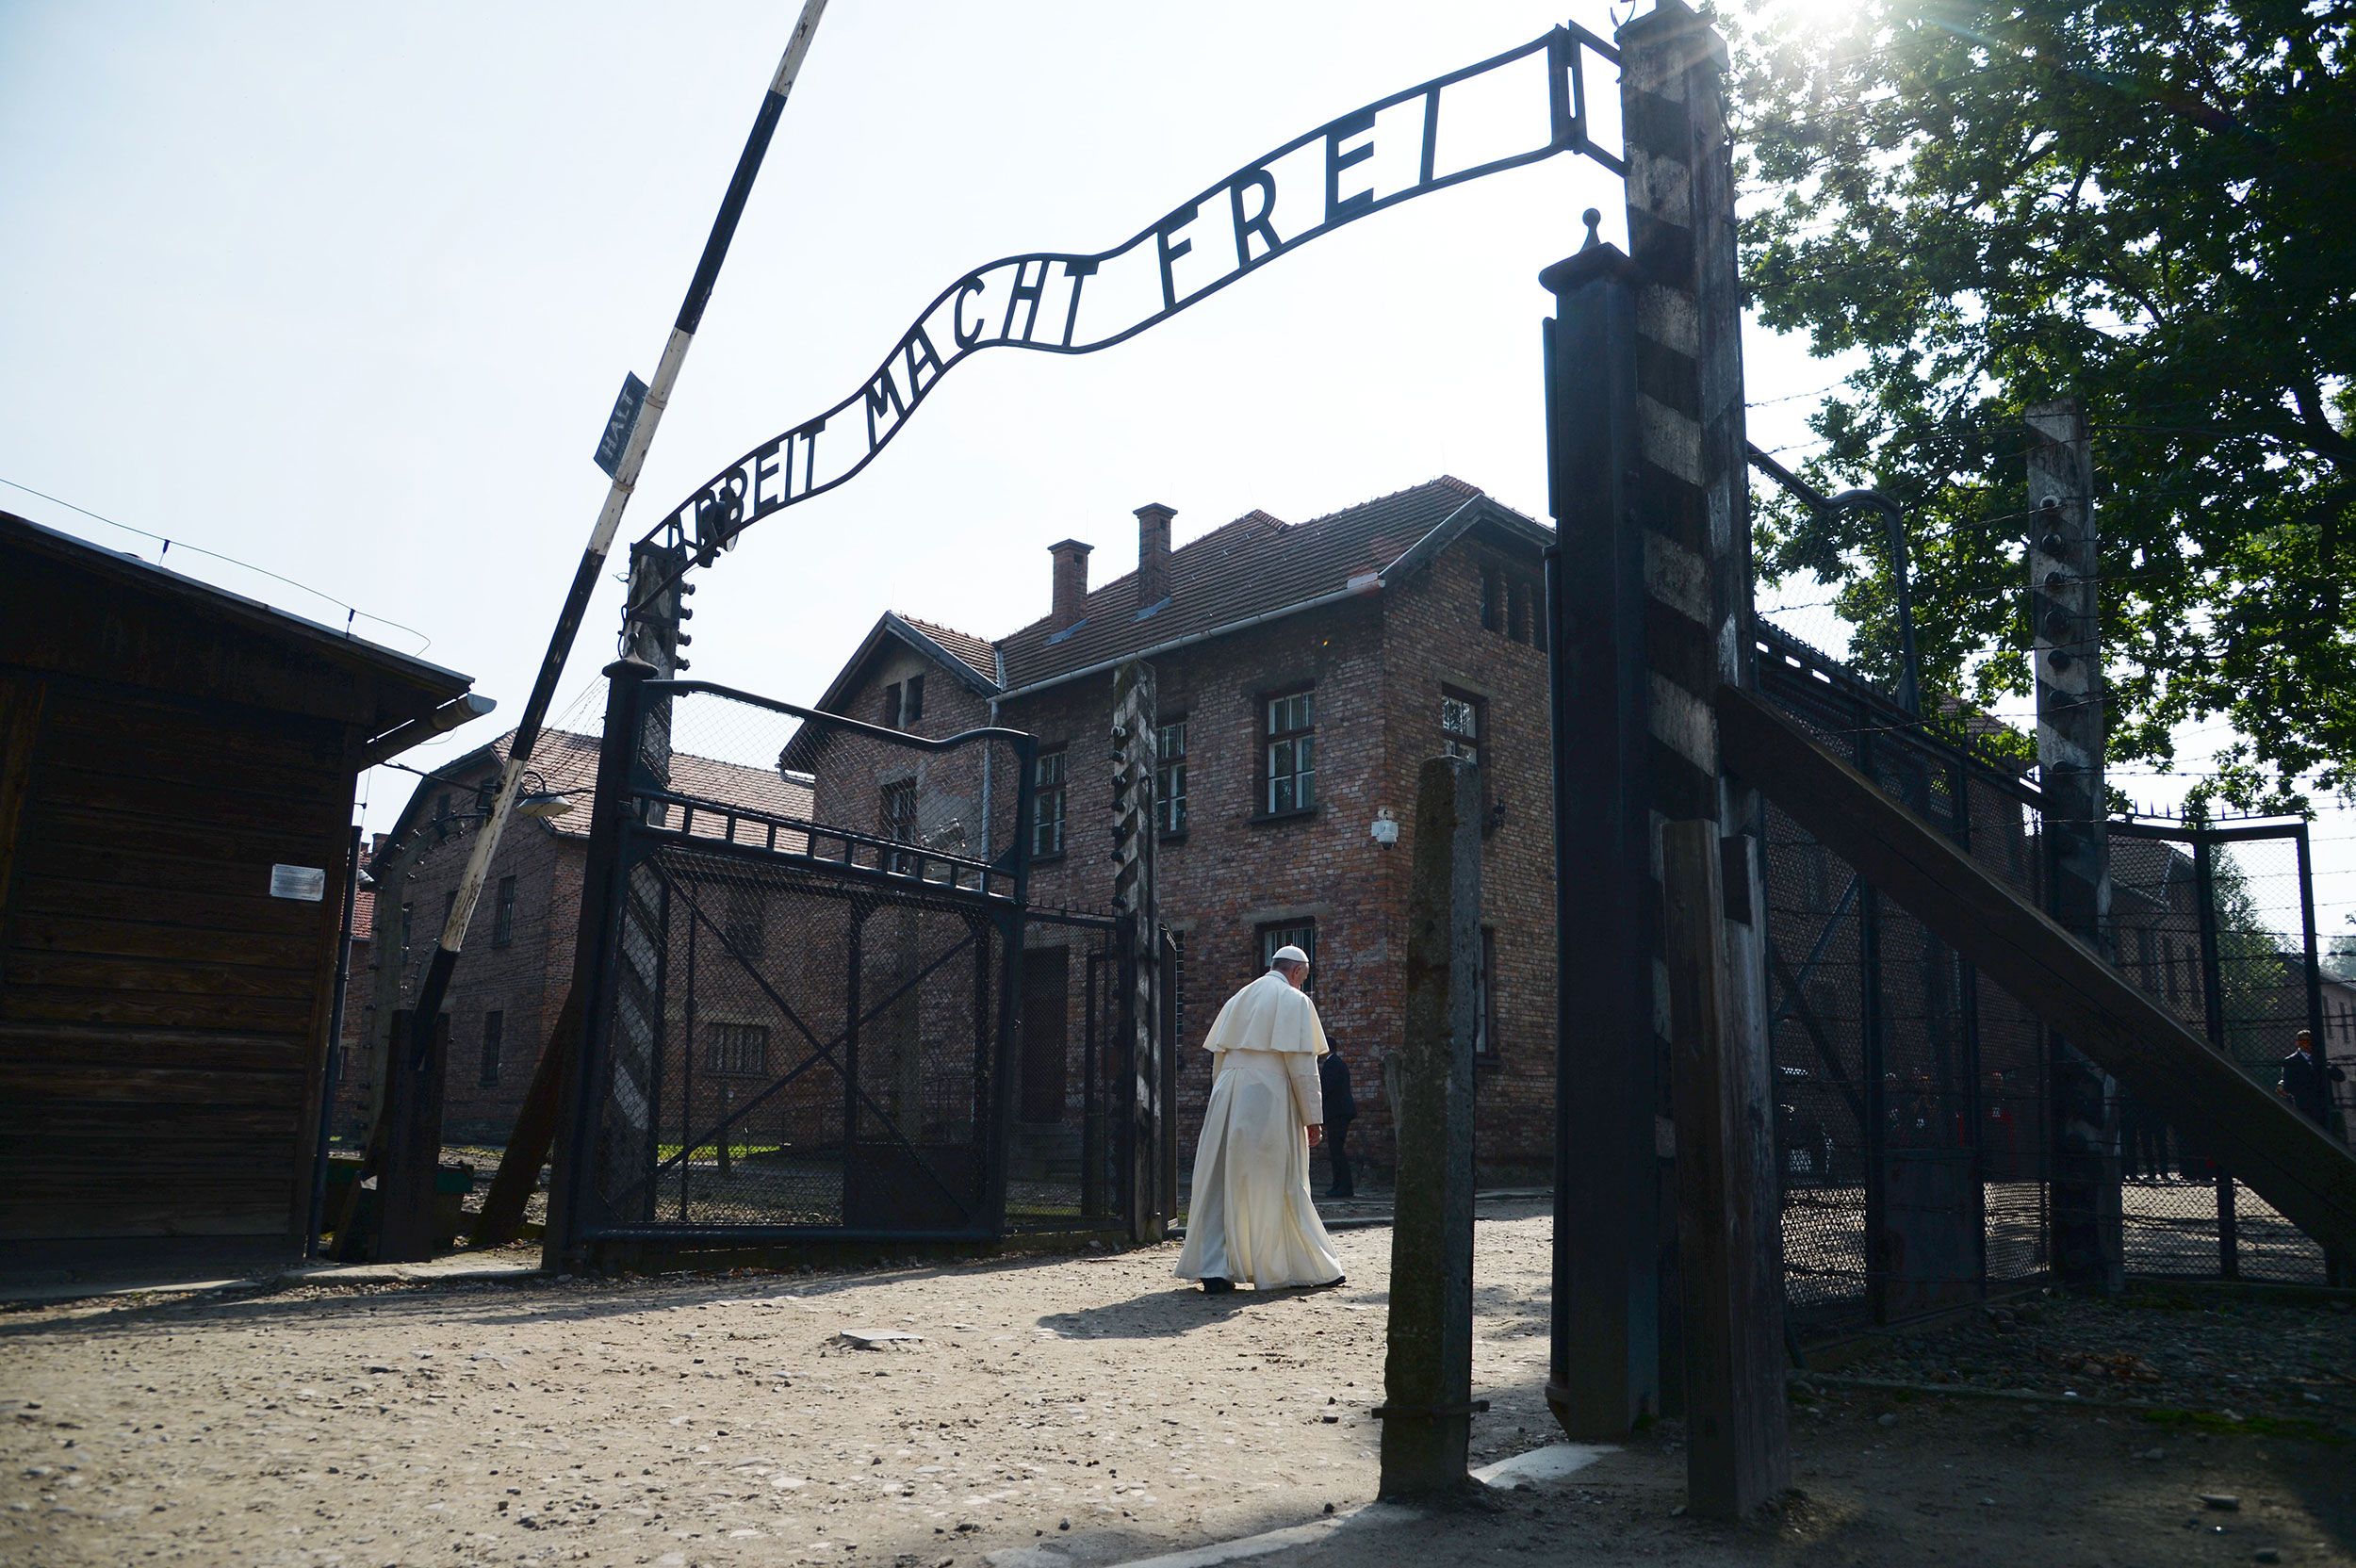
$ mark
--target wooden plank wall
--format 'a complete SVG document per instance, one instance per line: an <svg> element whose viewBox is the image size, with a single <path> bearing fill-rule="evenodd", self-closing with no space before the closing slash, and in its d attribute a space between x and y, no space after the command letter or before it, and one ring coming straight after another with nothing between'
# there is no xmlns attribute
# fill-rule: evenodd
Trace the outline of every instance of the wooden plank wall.
<svg viewBox="0 0 2356 1568"><path fill-rule="evenodd" d="M21 669L0 671L0 1239L48 1242L169 1235L300 1243L306 1217L311 1103L331 995L352 779L342 724ZM274 862L325 868L329 883L320 904L272 898L268 886Z"/></svg>

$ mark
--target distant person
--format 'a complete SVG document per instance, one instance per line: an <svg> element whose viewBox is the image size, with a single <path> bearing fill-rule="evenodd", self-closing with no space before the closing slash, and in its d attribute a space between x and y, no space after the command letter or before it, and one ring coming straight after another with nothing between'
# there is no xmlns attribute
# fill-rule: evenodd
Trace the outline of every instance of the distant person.
<svg viewBox="0 0 2356 1568"><path fill-rule="evenodd" d="M2345 1070L2325 1065L2315 1055L2312 1031L2301 1029L2296 1034L2293 1051L2282 1059L2277 1093L2312 1122L2328 1130L2330 1102L2329 1083L2345 1079Z"/></svg>
<svg viewBox="0 0 2356 1568"><path fill-rule="evenodd" d="M1174 1271L1212 1294L1231 1292L1241 1280L1261 1288L1339 1284L1344 1274L1313 1201L1309 1175L1309 1150L1323 1141L1324 1114L1317 1061L1330 1049L1314 1002L1302 988L1311 967L1303 950L1288 944L1273 954L1268 971L1228 999L1211 1027L1204 1046L1214 1056L1213 1081L1194 1165L1186 1243Z"/></svg>
<svg viewBox="0 0 2356 1568"><path fill-rule="evenodd" d="M1347 1135L1354 1116L1354 1101L1348 1066L1338 1046L1329 1040L1330 1053L1318 1061L1331 1176L1327 1198L1338 1200L1354 1198L1354 1174L1346 1148Z"/></svg>

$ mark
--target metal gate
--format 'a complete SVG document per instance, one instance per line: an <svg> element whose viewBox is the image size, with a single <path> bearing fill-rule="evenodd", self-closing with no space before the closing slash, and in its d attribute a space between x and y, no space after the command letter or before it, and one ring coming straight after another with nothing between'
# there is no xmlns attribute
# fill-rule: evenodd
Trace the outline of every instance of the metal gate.
<svg viewBox="0 0 2356 1568"><path fill-rule="evenodd" d="M587 1255L620 1245L712 1246L817 1239L980 1239L1007 1230L1010 1160L1023 1151L1021 1037L1027 942L1072 922L1055 914L1036 926L1025 904L1032 737L993 727L935 741L698 682L649 679L641 666L614 666L584 890L583 931L596 933L581 1064L551 1217L568 1250ZM1022 1186L1021 1220L1120 1214L1119 1167L1074 1170L1069 1205ZM1082 944L1079 967L1088 1018L1114 988L1098 978L1118 960ZM1092 1042L1080 1060L1088 1083L1103 1065ZM1107 921L1091 934L1107 952L1116 939Z"/></svg>
<svg viewBox="0 0 2356 1568"><path fill-rule="evenodd" d="M1764 827L1769 913L1769 995L1787 1296L1796 1332L1814 1338L1944 1310L2047 1271L2046 1033L2029 1012L1770 804ZM1759 664L1762 693L1824 743L1964 847L1983 868L2041 903L2044 884L2037 792L2013 763L1976 742L1964 722L1916 718L1840 663L1761 621Z"/></svg>
<svg viewBox="0 0 2356 1568"><path fill-rule="evenodd" d="M1008 1135L1006 1221L1009 1230L1124 1229L1137 1128L1130 1107L1136 1032L1131 1007L1133 965L1126 923L1105 915L1034 906L1027 913L1021 982L1019 1033L1011 1062L1014 1113Z"/></svg>
<svg viewBox="0 0 2356 1568"><path fill-rule="evenodd" d="M1769 996L1786 1289L1795 1332L1811 1339L1930 1314L2044 1278L2049 1269L2051 1065L2057 1042L2040 1021L1771 805L1764 825L1769 906ZM2106 957L2269 1087L2300 1027L2326 1044L2306 828L2302 823L2216 826L2114 821L2108 825L2113 890ZM1913 716L1846 667L1766 623L1759 623L1760 690L1782 710L2035 904L2049 904L2049 846L2038 789L1960 712ZM2109 1120L2120 1168L2121 1230L2129 1273L2325 1282L2322 1250L2199 1152L2199 1145L2117 1095Z"/></svg>
<svg viewBox="0 0 2356 1568"><path fill-rule="evenodd" d="M2118 967L2264 1086L2273 1087L2298 1031L2312 1030L2320 1054L2327 1043L2316 944L2307 825L2292 822L2261 825L2110 824L2110 956ZM2322 1249L2201 1152L2197 1133L2189 1138L2122 1094L2113 1104L2121 1168L2122 1230L2127 1270L2145 1275L2326 1282L2327 1269Z"/></svg>

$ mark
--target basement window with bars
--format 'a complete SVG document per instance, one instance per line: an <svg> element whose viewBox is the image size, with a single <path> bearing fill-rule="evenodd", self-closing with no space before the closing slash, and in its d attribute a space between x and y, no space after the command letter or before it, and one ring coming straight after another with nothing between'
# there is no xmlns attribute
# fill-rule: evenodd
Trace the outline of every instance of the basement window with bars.
<svg viewBox="0 0 2356 1568"><path fill-rule="evenodd" d="M1065 845L1067 798L1065 752L1059 749L1038 756L1034 763L1031 856L1036 859L1047 859L1062 855Z"/></svg>
<svg viewBox="0 0 2356 1568"><path fill-rule="evenodd" d="M769 1031L766 1025L713 1020L704 1024L705 1065L709 1071L727 1074L758 1074L765 1071Z"/></svg>
<svg viewBox="0 0 2356 1568"><path fill-rule="evenodd" d="M1271 816L1308 811L1316 807L1315 721L1315 691L1301 691L1268 699L1264 706L1265 728L1264 765L1265 776L1264 811Z"/></svg>
<svg viewBox="0 0 2356 1568"><path fill-rule="evenodd" d="M1179 718L1158 726L1156 736L1156 767L1154 806L1159 830L1165 837L1185 834L1187 825L1187 720Z"/></svg>
<svg viewBox="0 0 2356 1568"><path fill-rule="evenodd" d="M1296 946L1308 956L1311 966L1309 980L1303 988L1314 991L1317 978L1317 925L1313 918L1267 923L1258 927L1261 972L1266 972L1273 962L1275 954L1286 945Z"/></svg>

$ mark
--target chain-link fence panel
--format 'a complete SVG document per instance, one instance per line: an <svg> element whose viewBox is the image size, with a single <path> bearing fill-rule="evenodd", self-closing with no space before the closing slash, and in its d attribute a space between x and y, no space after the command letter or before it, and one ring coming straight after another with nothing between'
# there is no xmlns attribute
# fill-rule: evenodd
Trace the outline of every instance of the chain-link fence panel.
<svg viewBox="0 0 2356 1568"><path fill-rule="evenodd" d="M648 682L638 698L628 788L604 875L614 894L590 1035L594 1099L581 1237L696 1244L798 1235L983 1235L1000 1229L1006 1186L1008 1041L1018 1023L1026 857L1013 828L1023 811L1029 738L993 729L941 737L851 721L693 683Z"/></svg>

